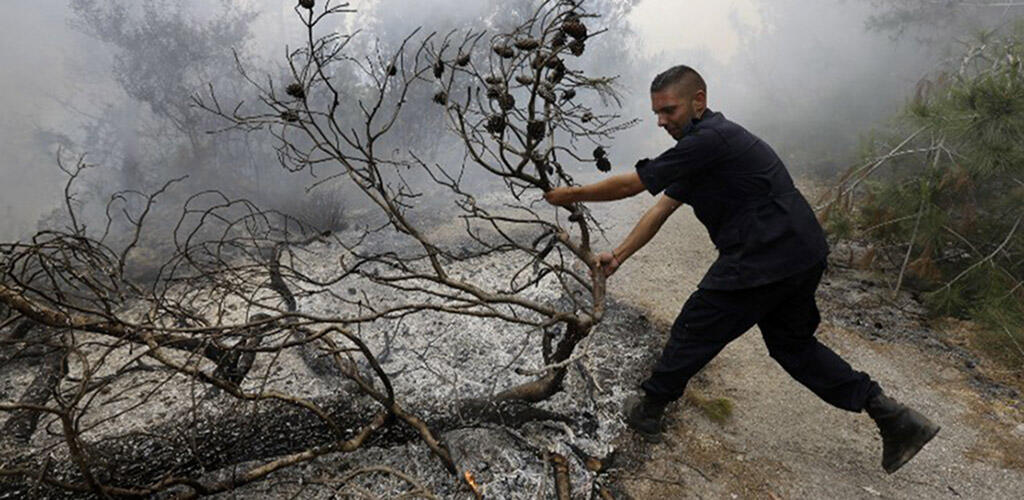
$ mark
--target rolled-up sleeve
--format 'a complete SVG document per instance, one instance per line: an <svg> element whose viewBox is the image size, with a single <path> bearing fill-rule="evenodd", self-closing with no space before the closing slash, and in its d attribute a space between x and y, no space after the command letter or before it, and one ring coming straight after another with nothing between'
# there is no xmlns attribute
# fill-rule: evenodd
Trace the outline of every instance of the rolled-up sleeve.
<svg viewBox="0 0 1024 500"><path fill-rule="evenodd" d="M720 136L714 131L705 129L699 129L682 138L675 146L653 159L645 159L638 161L635 167L644 186L652 195L656 195L670 185L707 170L719 157L723 149L723 142Z"/></svg>

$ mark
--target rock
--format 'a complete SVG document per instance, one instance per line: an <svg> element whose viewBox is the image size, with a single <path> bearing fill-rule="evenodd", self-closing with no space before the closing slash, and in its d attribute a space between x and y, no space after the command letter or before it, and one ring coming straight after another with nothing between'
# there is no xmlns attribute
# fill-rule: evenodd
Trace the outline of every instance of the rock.
<svg viewBox="0 0 1024 500"><path fill-rule="evenodd" d="M955 380L959 378L959 371L955 368L951 367L947 367L940 372L940 376L943 380L950 381Z"/></svg>
<svg viewBox="0 0 1024 500"><path fill-rule="evenodd" d="M1022 423L1017 425L1013 431L1012 431L1015 436L1022 438L1024 438L1024 423Z"/></svg>

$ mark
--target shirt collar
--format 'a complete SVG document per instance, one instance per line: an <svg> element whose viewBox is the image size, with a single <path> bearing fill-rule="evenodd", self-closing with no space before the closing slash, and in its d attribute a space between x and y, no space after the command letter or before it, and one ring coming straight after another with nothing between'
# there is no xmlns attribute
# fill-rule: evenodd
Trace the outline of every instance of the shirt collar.
<svg viewBox="0 0 1024 500"><path fill-rule="evenodd" d="M683 128L682 132L682 136L684 137L692 132L696 125L713 117L719 115L719 113L715 112L706 107L700 118L694 118Z"/></svg>

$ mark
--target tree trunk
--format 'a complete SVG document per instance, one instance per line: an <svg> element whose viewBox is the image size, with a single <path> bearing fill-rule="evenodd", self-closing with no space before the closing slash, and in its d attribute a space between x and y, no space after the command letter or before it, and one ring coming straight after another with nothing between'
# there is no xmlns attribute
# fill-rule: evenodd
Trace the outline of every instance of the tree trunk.
<svg viewBox="0 0 1024 500"><path fill-rule="evenodd" d="M51 348L49 352L40 359L37 373L28 387L24 392L18 402L27 405L44 406L50 399L59 382L63 375L63 353L60 349ZM12 412L0 431L0 440L10 440L13 444L22 445L27 444L36 429L42 413L36 410L20 409Z"/></svg>

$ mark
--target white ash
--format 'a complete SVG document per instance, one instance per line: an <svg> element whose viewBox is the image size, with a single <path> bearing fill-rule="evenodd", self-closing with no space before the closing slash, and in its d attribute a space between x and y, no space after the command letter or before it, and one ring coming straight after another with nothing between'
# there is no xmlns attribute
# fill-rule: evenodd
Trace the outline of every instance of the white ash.
<svg viewBox="0 0 1024 500"><path fill-rule="evenodd" d="M621 414L624 399L635 390L637 376L658 347L651 342L656 336L640 330L652 327L642 315L613 302L604 321L579 348L587 351L570 370L562 391L537 406L571 415L591 414L598 424L593 433L577 432L566 425L549 423L530 423L517 431L539 449L557 452L569 459L572 487L575 495L588 494L595 477L566 443L570 442L594 457L604 457L613 451L611 441L624 430ZM450 431L442 436L460 467L471 472L488 498L510 499L548 497L554 488L551 468L530 449L510 437L507 431L495 425ZM300 489L304 498L332 498L333 491L298 483L303 478L343 477L347 471L363 466L378 464L389 466L418 478L441 498L466 498L468 494L461 480L450 475L424 444L414 441L406 445L387 448L368 447L349 454L336 454L318 459L314 463L281 471L263 483L250 485L223 496L255 494L284 498ZM451 389L451 385L433 383L438 379L425 370L399 375L393 381L407 407L415 408L416 402L479 395L472 380L494 369L488 364L494 359L495 353L480 357L470 356L465 362L446 365L452 371L447 374L456 387L470 387L466 393ZM382 498L392 497L410 489L407 484L387 482L379 484L360 484ZM490 330L443 337L455 342L466 341L488 334L501 338L515 337L492 326ZM406 359L397 354L386 366L399 365ZM464 331L459 324L450 326L450 330ZM586 380L580 371L584 371L596 384Z"/></svg>
<svg viewBox="0 0 1024 500"><path fill-rule="evenodd" d="M515 372L542 369L539 329L499 320L426 311L403 317L360 326L358 331L391 375L398 401L409 410L459 398L486 397L535 377ZM620 419L622 403L639 382L633 379L654 353L656 339L645 317L610 300L605 318L578 347L561 392L537 406L597 424L592 430L540 422L527 425L518 431L539 449L555 451L569 459L574 492L587 492L593 478L566 443L570 443L598 458L612 452L611 441L624 429ZM146 348L125 345L106 353L96 348L93 377L104 377L134 362L155 368L120 378L103 390L88 408L82 421L86 442L148 428L164 422L227 411L244 411L245 404L194 380L158 367L156 362L140 355ZM489 498L534 498L553 489L551 470L534 452L511 438L504 429L488 427L456 430L441 436L451 449L460 468L473 472ZM327 463L334 473L364 465L388 464L425 482L431 490L445 498L465 494L460 479L450 476L423 443L417 442L385 449L370 447L348 454L334 454L309 464L276 472L267 483L251 485L229 495L260 491L269 484L281 485L270 496L282 496L307 473ZM260 354L242 387L247 391L278 390L297 397L329 396L352 388L341 379L319 378L309 370L296 348L275 354ZM297 296L299 313L338 318L360 313L360 307L337 299L370 298L377 307L425 299L354 276L323 291L289 282ZM450 274L490 291L507 290L511 276L523 266L500 254L447 264ZM339 259L347 252L332 243L315 243L294 252L302 254L296 266L312 276L330 276L339 273ZM571 306L557 282L549 276L519 296L561 309ZM470 247L458 221L429 233L448 238L446 245ZM242 323L256 311L233 305L218 313L217 324ZM212 361L166 348L162 351L176 362L212 371ZM417 246L409 239L383 235L374 244L413 252ZM55 443L60 437L37 431L30 446L38 449ZM385 497L409 485L383 482L367 485L393 489L373 492ZM16 379L5 375L6 391L28 377L21 372ZM100 336L79 335L79 342L107 341ZM72 362L69 375L80 378L82 366ZM52 417L43 417L39 429L52 425ZM344 337L334 336L334 341L346 346ZM356 235L355 229L339 238Z"/></svg>

